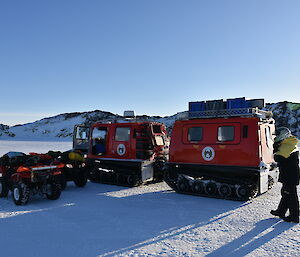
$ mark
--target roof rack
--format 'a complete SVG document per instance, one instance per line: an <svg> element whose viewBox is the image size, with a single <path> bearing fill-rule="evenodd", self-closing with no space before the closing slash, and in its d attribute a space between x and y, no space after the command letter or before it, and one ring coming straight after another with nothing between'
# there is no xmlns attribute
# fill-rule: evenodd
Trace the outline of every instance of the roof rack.
<svg viewBox="0 0 300 257"><path fill-rule="evenodd" d="M264 111L257 108L239 108L235 109L223 109L217 110L197 111L189 111L188 115L189 119L198 118L213 118L224 117L222 118L229 117L257 117L263 119L269 119L273 116L272 112L268 111Z"/></svg>

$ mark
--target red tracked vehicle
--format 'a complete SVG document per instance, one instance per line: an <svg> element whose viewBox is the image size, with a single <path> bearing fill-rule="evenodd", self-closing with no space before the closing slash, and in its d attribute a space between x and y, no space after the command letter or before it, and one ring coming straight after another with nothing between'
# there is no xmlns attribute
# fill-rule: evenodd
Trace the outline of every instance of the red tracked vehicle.
<svg viewBox="0 0 300 257"><path fill-rule="evenodd" d="M247 107L245 99L236 99L244 105L237 104L235 108L228 108L228 102L236 100L231 99L226 102L220 101L216 101L210 110L205 109L205 103L201 102L195 102L198 106L198 110L192 110L190 103L189 119L176 121L173 128L171 140L168 166L165 175L165 180L176 192L191 194L237 200L246 200L267 191L277 180L278 175L278 171L273 159L273 145L272 134L275 129L274 121L271 117L271 113L260 110L254 106ZM255 100L249 103L256 104ZM209 101L210 106L214 101Z"/></svg>
<svg viewBox="0 0 300 257"><path fill-rule="evenodd" d="M13 198L16 205L22 205L27 204L31 195L39 194L45 196L51 200L55 200L59 198L61 193L61 188L58 179L61 173L61 170L64 165L59 163L53 163L51 156L44 154L35 154L25 155L24 153L16 152L9 152L0 158L0 197L6 197L11 189Z"/></svg>
<svg viewBox="0 0 300 257"><path fill-rule="evenodd" d="M161 181L163 177L164 164L167 159L169 142L165 126L163 124L155 122L137 122L136 119L122 123L115 122L101 123L96 123L86 128L89 132L89 137L88 152L86 160L86 170L88 170L88 177L93 182L107 183L128 186L136 186L148 181ZM82 133L84 129L84 125L75 127L74 135L84 134L84 138L87 133ZM79 135L78 138L74 138L74 142L82 142ZM73 148L76 149L76 143Z"/></svg>

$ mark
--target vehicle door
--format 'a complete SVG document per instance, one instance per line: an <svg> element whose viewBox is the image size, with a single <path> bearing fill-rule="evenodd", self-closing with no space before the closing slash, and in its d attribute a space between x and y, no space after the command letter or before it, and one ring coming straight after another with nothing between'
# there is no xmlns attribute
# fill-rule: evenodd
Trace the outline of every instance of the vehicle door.
<svg viewBox="0 0 300 257"><path fill-rule="evenodd" d="M107 128L105 127L94 127L92 131L92 141L91 139L92 147L92 154L95 155L100 155L102 156L106 154L108 149L107 148Z"/></svg>
<svg viewBox="0 0 300 257"><path fill-rule="evenodd" d="M90 130L89 126L80 125L76 125L74 128L73 139L73 150L80 150L84 152L87 152L89 147L89 134Z"/></svg>
<svg viewBox="0 0 300 257"><path fill-rule="evenodd" d="M115 131L113 139L113 154L115 158L126 159L130 159L134 158L131 155L132 151L130 147L131 145L132 132L132 128L131 127L127 125L124 126L119 126L115 128Z"/></svg>

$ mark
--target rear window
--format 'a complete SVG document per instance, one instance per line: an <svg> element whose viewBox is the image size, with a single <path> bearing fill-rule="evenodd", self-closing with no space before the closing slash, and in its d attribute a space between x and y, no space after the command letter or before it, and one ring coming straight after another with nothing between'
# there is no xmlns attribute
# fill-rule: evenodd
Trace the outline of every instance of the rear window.
<svg viewBox="0 0 300 257"><path fill-rule="evenodd" d="M128 127L118 127L117 129L116 127L116 131L115 140L118 141L128 141L130 137L130 128Z"/></svg>
<svg viewBox="0 0 300 257"><path fill-rule="evenodd" d="M155 136L155 142L157 146L163 146L164 144L164 140L162 136Z"/></svg>
<svg viewBox="0 0 300 257"><path fill-rule="evenodd" d="M221 126L223 127L218 127L218 141L222 142L233 141L234 139L234 126Z"/></svg>
<svg viewBox="0 0 300 257"><path fill-rule="evenodd" d="M188 129L188 141L193 142L197 142L202 140L203 128L201 127L192 127Z"/></svg>

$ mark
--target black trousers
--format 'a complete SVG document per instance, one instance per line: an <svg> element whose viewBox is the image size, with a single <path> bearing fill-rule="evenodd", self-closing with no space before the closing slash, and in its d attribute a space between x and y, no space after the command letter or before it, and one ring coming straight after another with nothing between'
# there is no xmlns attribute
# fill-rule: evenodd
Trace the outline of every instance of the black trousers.
<svg viewBox="0 0 300 257"><path fill-rule="evenodd" d="M297 193L297 186L295 185L288 185L283 183L283 185L281 191L281 195L282 197L279 204L277 209L279 213L283 216L286 214L287 210L289 210L289 215L292 217L299 217L299 201Z"/></svg>

